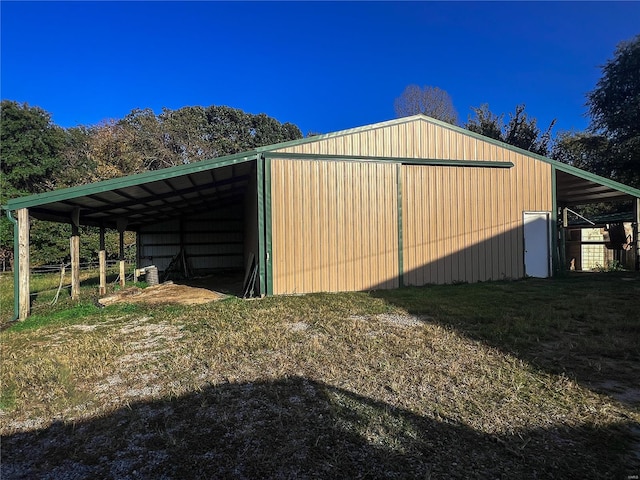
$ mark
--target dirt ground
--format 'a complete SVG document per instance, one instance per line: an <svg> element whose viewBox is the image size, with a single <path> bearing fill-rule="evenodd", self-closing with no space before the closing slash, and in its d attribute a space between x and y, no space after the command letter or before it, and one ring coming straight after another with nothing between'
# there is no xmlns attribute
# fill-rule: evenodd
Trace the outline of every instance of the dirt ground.
<svg viewBox="0 0 640 480"><path fill-rule="evenodd" d="M222 299L228 296L226 294L217 292L210 289L173 283L171 281L142 289L137 287L132 287L121 290L98 300L101 305L105 306L117 303L138 303L154 305L171 303L188 305L201 304Z"/></svg>

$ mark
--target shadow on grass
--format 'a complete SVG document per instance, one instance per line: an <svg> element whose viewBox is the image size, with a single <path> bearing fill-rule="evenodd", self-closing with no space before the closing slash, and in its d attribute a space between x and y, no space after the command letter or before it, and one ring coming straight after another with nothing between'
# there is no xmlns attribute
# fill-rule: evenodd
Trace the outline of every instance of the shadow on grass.
<svg viewBox="0 0 640 480"><path fill-rule="evenodd" d="M516 432L512 435L489 435L475 431L450 419L438 417L428 418L339 388L298 377L269 382L218 385L172 399L139 402L97 418L71 424L58 422L45 429L2 437L2 479L113 478L506 478L610 478L630 474L624 467L613 439L619 442L621 425L596 428L554 429Z"/></svg>
<svg viewBox="0 0 640 480"><path fill-rule="evenodd" d="M595 274L577 273L551 279L533 279L452 285L438 285L374 291L371 295L435 323L455 330L472 339L477 340L516 356L539 368L554 374L565 374L587 387L608 394L630 407L640 408L640 389L636 380L640 377L640 274L636 272L612 272Z"/></svg>

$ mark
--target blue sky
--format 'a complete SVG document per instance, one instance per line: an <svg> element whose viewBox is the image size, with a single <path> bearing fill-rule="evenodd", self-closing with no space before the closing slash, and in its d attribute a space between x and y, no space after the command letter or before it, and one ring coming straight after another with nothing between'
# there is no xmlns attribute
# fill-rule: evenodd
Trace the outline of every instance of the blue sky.
<svg viewBox="0 0 640 480"><path fill-rule="evenodd" d="M463 124L474 107L487 102L494 113L510 112L522 102L543 127L557 117L556 131L587 128L585 94L593 89L601 74L600 66L612 57L617 44L640 33L640 2L279 2L1 2L1 97L41 107L52 114L54 122L61 126L92 125L109 118L121 118L135 108L175 109L188 105L227 105L253 113L262 113L298 125L303 132L330 132L394 118L393 103L408 84L431 85L448 91Z"/></svg>

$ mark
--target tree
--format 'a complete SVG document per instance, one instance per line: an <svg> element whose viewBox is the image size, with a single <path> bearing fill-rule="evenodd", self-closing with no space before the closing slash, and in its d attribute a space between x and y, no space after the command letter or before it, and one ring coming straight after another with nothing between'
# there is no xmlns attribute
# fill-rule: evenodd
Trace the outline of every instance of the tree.
<svg viewBox="0 0 640 480"><path fill-rule="evenodd" d="M52 178L60 166L59 155L62 149L64 136L63 130L52 123L50 115L38 107L31 107L27 104L20 104L14 101L3 100L0 104L0 167L2 182L2 202L9 198L21 195L42 192L53 188Z"/></svg>
<svg viewBox="0 0 640 480"><path fill-rule="evenodd" d="M3 99L0 103L0 204L5 205L7 200L32 193L40 193L53 188L55 175L60 169L59 154L63 145L63 131L52 123L50 114L40 108ZM0 220L0 252L5 253L13 250L13 225L3 214Z"/></svg>
<svg viewBox="0 0 640 480"><path fill-rule="evenodd" d="M622 179L626 173L617 171L616 162L616 156L612 150L612 143L605 136L587 132L562 132L557 136L552 152L552 158L576 167L605 177ZM599 215L620 212L628 212L631 206L628 202L600 202L602 203L584 205L576 208L580 213L588 218Z"/></svg>
<svg viewBox="0 0 640 480"><path fill-rule="evenodd" d="M114 120L107 120L92 128L89 142L89 158L96 165L95 173L96 177L90 180L95 181L116 178L145 171L145 167L140 154L135 150L135 140L133 132Z"/></svg>
<svg viewBox="0 0 640 480"><path fill-rule="evenodd" d="M465 126L466 129L487 137L502 141L503 137L504 124L503 119L504 115L494 115L489 109L488 104L483 104L479 107L471 107L471 110L475 113L475 118L469 117L469 118Z"/></svg>
<svg viewBox="0 0 640 480"><path fill-rule="evenodd" d="M225 106L211 106L206 108L206 113L208 121L208 138L214 147L214 151L216 156L233 154L263 146L302 138L302 134L298 127L290 123L282 124L275 119L264 114L249 114L237 109Z"/></svg>
<svg viewBox="0 0 640 480"><path fill-rule="evenodd" d="M603 136L594 134L587 132L562 132L557 136L552 152L552 158L575 167L601 175L606 175L609 168L602 160L610 157L610 146L608 140Z"/></svg>
<svg viewBox="0 0 640 480"><path fill-rule="evenodd" d="M98 178L96 170L97 169L96 160L91 151L91 143L93 132L91 128L81 126L65 129L64 144L60 155L61 167L56 173L55 178L55 183L57 188L62 188L85 184L93 181Z"/></svg>
<svg viewBox="0 0 640 480"><path fill-rule="evenodd" d="M174 110L164 108L159 115L155 115L150 109L134 110L117 124L132 135L133 150L146 170L153 170L246 151L262 146L302 138L302 134L296 126L290 123L282 124L275 119L264 114L253 115L228 106L211 106L207 107L189 106Z"/></svg>
<svg viewBox="0 0 640 480"><path fill-rule="evenodd" d="M587 94L587 104L591 118L589 130L592 134L603 136L609 143L608 155L602 156L597 166L607 176L640 188L640 34L631 40L620 43L617 47L613 58L602 67L602 77L597 83L595 89Z"/></svg>
<svg viewBox="0 0 640 480"><path fill-rule="evenodd" d="M551 140L551 132L556 120L551 122L543 134L538 127L536 118L528 118L524 104L516 106L514 113L510 113L508 124L503 123L504 114L496 115L489 110L488 104L484 104L479 107L472 107L475 118L470 116L464 128L474 132L532 152L541 155L546 156L549 152L549 147Z"/></svg>
<svg viewBox="0 0 640 480"><path fill-rule="evenodd" d="M413 84L406 87L401 96L395 99L394 108L397 117L402 117L421 114L455 125L457 124L458 114L448 93L440 88L431 86L425 86L422 88L417 85Z"/></svg>
<svg viewBox="0 0 640 480"><path fill-rule="evenodd" d="M120 125L131 133L133 137L134 149L140 157L145 170L156 170L172 166L177 164L175 156L170 150L168 144L168 136L164 129L161 119L150 109L134 109L129 114L119 121Z"/></svg>
<svg viewBox="0 0 640 480"><path fill-rule="evenodd" d="M595 89L587 94L587 103L591 120L590 130L596 132L605 132L609 137L619 140L640 136L640 34L630 41L623 42L618 45L613 58L602 67L603 75L596 85Z"/></svg>

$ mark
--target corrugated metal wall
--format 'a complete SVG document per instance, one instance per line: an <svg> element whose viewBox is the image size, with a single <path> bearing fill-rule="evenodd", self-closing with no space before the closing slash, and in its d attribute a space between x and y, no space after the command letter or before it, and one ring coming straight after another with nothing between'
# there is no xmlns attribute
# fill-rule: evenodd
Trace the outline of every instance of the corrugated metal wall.
<svg viewBox="0 0 640 480"><path fill-rule="evenodd" d="M314 142L288 147L278 150L283 152L334 155L354 155L388 157L422 158L427 159L506 161L505 156L513 155L514 153L500 147L457 131L420 119L409 122L364 130L319 140Z"/></svg>
<svg viewBox="0 0 640 480"><path fill-rule="evenodd" d="M244 246L243 223L243 205L239 204L230 207L198 215L145 226L138 233L139 267L156 265L160 272L164 272L183 245L193 275L204 274L220 269L235 268L243 268L243 250Z"/></svg>
<svg viewBox="0 0 640 480"><path fill-rule="evenodd" d="M421 285L432 283L472 282L508 278L520 278L524 276L523 232L522 217L523 211L550 211L552 207L551 180L551 166L513 153L514 168L508 169L457 167L428 167L404 165L402 169L404 284Z"/></svg>
<svg viewBox="0 0 640 480"><path fill-rule="evenodd" d="M327 291L353 291L377 288L393 288L398 286L397 189L396 166L391 164L351 162L283 160L274 160L271 165L273 285L273 294Z"/></svg>
<svg viewBox="0 0 640 480"><path fill-rule="evenodd" d="M403 263L404 283L415 285L523 277L524 271L523 233L522 219L523 211L551 211L553 207L552 194L551 166L533 158L448 128L421 120L359 131L285 148L281 152L329 155L348 155L458 160L509 161L515 163L513 169L403 165L401 174ZM273 195L274 277L274 293L392 288L397 285L392 268L397 268L397 186L395 182L395 165L377 165L371 171L364 163L274 161ZM379 237L393 247L380 252L385 267L381 268L374 258L377 247L369 250L367 245L376 243Z"/></svg>

